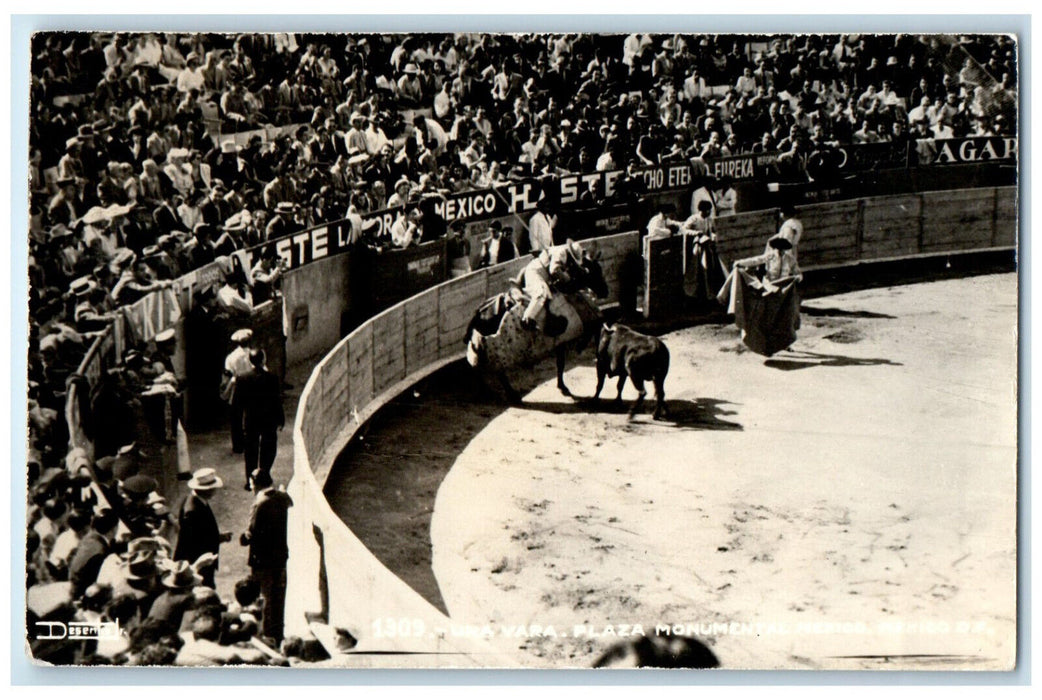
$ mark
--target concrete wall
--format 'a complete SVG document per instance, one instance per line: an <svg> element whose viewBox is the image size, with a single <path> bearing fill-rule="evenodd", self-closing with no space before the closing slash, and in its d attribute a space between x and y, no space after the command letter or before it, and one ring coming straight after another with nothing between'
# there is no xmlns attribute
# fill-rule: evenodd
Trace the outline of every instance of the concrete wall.
<svg viewBox="0 0 1042 700"><path fill-rule="evenodd" d="M325 352L341 338L341 316L351 309L351 253L323 259L286 273L282 285L287 323L286 333L287 337L286 346L287 361L290 365Z"/></svg>

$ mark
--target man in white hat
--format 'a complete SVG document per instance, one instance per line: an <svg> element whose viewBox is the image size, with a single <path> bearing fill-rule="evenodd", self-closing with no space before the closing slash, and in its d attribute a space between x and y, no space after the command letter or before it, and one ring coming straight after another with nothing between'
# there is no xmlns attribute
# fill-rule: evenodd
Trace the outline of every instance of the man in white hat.
<svg viewBox="0 0 1042 700"><path fill-rule="evenodd" d="M571 276L574 269L582 264L584 252L580 244L570 239L564 244L546 249L539 253L523 270L520 277L524 291L531 298L522 318L522 324L531 330L537 329L541 332L545 332L546 316L545 309L554 294L550 281L567 281Z"/></svg>
<svg viewBox="0 0 1042 700"><path fill-rule="evenodd" d="M408 178L403 175L394 185L394 192L388 200L386 204L387 208L406 207L409 203L412 184Z"/></svg>
<svg viewBox="0 0 1042 700"><path fill-rule="evenodd" d="M534 253L549 249L553 246L553 230L557 222L557 216L551 213L546 200L541 198L537 204L537 211L531 218L529 222L530 249Z"/></svg>
<svg viewBox="0 0 1042 700"><path fill-rule="evenodd" d="M78 331L83 332L101 331L114 318L114 314L99 314L91 302L91 295L98 287L97 283L88 276L75 279L70 286L70 291L75 298L74 320Z"/></svg>
<svg viewBox="0 0 1042 700"><path fill-rule="evenodd" d="M220 396L232 406L230 424L233 453L240 454L244 451L243 436L243 414L241 405L234 401L234 394L238 378L242 377L252 371L252 365L249 359L252 330L248 329L239 329L232 334L231 339L236 346L227 356L225 360ZM250 477L247 471L246 488L250 489Z"/></svg>
<svg viewBox="0 0 1042 700"><path fill-rule="evenodd" d="M233 187L240 176L239 155L240 150L233 139L225 139L220 144L220 153L216 155L211 170L213 177L217 178Z"/></svg>
<svg viewBox="0 0 1042 700"><path fill-rule="evenodd" d="M193 562L206 553L218 556L220 544L230 541L232 533L220 531L209 501L216 492L223 487L223 481L212 467L196 470L187 485L191 489L191 493L181 506L178 517L179 533L173 556L173 560ZM203 585L214 587L214 575L218 566L215 560L212 569L208 569L203 579Z"/></svg>
<svg viewBox="0 0 1042 700"><path fill-rule="evenodd" d="M349 156L354 156L360 154L368 154L368 142L363 129L366 119L360 112L355 112L350 115L351 127L344 137L346 149Z"/></svg>
<svg viewBox="0 0 1042 700"><path fill-rule="evenodd" d="M160 332L155 336L154 341L156 346L156 350L151 356L152 365L158 365L159 373L168 372L172 374L176 374L176 369L173 362L173 358L176 353L176 346L177 346L175 329L171 327Z"/></svg>
<svg viewBox="0 0 1042 700"><path fill-rule="evenodd" d="M266 240L272 240L297 231L299 230L295 222L294 215L296 211L296 206L292 203L288 201L281 201L275 207L274 214L268 221L265 227L265 232Z"/></svg>
<svg viewBox="0 0 1042 700"><path fill-rule="evenodd" d="M423 86L419 76L419 71L415 63L407 63L403 70L403 74L399 79L397 84L398 90L398 100L403 106L416 108L424 106Z"/></svg>
<svg viewBox="0 0 1042 700"><path fill-rule="evenodd" d="M194 89L202 92L205 88L205 76L202 69L200 58L196 52L192 52L185 58L187 66L178 76L176 82L177 90L182 93L188 93Z"/></svg>
<svg viewBox="0 0 1042 700"><path fill-rule="evenodd" d="M186 149L178 147L170 150L167 155L167 164L163 167L163 171L169 179L171 184L176 191L185 196L189 195L193 187L193 181L190 173L185 169L185 162L189 154Z"/></svg>

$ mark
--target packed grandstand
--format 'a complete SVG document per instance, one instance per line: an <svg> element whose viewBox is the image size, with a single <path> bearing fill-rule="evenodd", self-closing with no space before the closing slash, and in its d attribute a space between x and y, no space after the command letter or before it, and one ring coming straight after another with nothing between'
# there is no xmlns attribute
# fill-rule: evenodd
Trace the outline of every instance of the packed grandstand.
<svg viewBox="0 0 1042 700"><path fill-rule="evenodd" d="M612 193L591 185L581 202L636 206L646 186L640 170L672 164L695 166L746 154L770 154L775 179L799 182L821 177L837 148L886 143L914 156L918 142L1017 134L1016 47L1013 37L917 35L632 35L44 33L34 36L30 101L29 424L27 559L28 620L115 624L128 633L122 642L30 640L35 658L59 664L156 664L285 663L301 646L266 634L255 582L245 579L228 601L196 580L209 561L176 562L175 506L157 496L160 485L134 477L143 443L176 448L185 369L171 362L172 349L160 333L119 337L120 357L101 370L107 382L83 376L84 356L126 305L173 292L178 278L206 268L222 291L196 303L230 335L250 308L276 295L281 248L258 256L261 275L243 267L234 254L328 222L343 222L343 247L406 248L456 235L442 202L471 191L489 191L487 209L505 200L499 190L521 182L555 182L576 173L623 172ZM68 397L79 386L81 395L71 411L90 441L87 449L70 433ZM82 542L100 537L105 543L103 558L76 557Z"/></svg>

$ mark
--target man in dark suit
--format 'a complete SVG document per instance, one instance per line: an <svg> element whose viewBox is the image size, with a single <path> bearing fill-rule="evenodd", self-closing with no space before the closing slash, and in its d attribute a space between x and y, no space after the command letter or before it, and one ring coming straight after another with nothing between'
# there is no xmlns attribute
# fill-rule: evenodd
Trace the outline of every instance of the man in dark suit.
<svg viewBox="0 0 1042 700"><path fill-rule="evenodd" d="M263 634L273 639L276 645L283 640L283 610L285 602L286 576L286 562L288 558L287 533L287 511L293 504L292 499L280 488L276 488L268 472L258 472L254 483L258 493L253 505L248 529L241 535L240 544L250 547L248 560L252 577L258 584L264 599L263 618Z"/></svg>
<svg viewBox="0 0 1042 700"><path fill-rule="evenodd" d="M514 259L516 254L512 240L503 234L500 222L495 220L489 223L489 236L481 240L482 247L478 264L478 269L491 266Z"/></svg>
<svg viewBox="0 0 1042 700"><path fill-rule="evenodd" d="M85 212L77 194L77 187L75 179L67 178L58 181L59 191L52 199L48 205L48 219L51 225L62 224L69 226Z"/></svg>
<svg viewBox="0 0 1042 700"><path fill-rule="evenodd" d="M214 581L220 544L231 540L231 532L220 532L216 519L209 503L210 498L223 486L223 482L213 468L205 468L196 471L187 485L192 491L182 505L178 515L179 535L173 557L175 561L185 560L191 564L204 554L212 554L214 558L213 566L200 571L203 577L203 584L210 587L215 587Z"/></svg>
<svg viewBox="0 0 1042 700"><path fill-rule="evenodd" d="M230 210L230 206L223 198L227 192L227 188L221 180L215 180L209 194L200 206L200 210L204 222L215 228L220 228L233 212Z"/></svg>
<svg viewBox="0 0 1042 700"><path fill-rule="evenodd" d="M254 370L238 378L234 399L243 412L245 469L247 473L256 478L257 474L269 474L277 453L277 431L283 427L285 422L279 379L265 367L265 356L262 350L254 349L249 356Z"/></svg>
<svg viewBox="0 0 1042 700"><path fill-rule="evenodd" d="M181 230L185 228L178 215L176 209L177 203L184 200L180 195L174 195L173 199L168 196L163 198L160 203L152 212L152 217L156 227L156 230L164 234L168 234L176 230Z"/></svg>
<svg viewBox="0 0 1042 700"><path fill-rule="evenodd" d="M95 583L103 561L111 553L113 539L120 520L112 509L105 509L94 516L90 531L82 539L71 557L69 565L69 579L72 584L73 597L79 598L84 594L88 587Z"/></svg>

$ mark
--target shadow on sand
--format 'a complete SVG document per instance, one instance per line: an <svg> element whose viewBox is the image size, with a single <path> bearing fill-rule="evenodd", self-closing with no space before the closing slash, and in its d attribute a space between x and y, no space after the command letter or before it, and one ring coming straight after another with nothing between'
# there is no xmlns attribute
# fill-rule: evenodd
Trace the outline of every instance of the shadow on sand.
<svg viewBox="0 0 1042 700"><path fill-rule="evenodd" d="M796 370L819 366L830 367L872 366L882 365L901 366L903 364L884 358L863 358L840 355L820 353L802 350L789 350L784 352L782 357L776 356L763 362L765 366L786 371Z"/></svg>
<svg viewBox="0 0 1042 700"><path fill-rule="evenodd" d="M659 424L665 426L702 430L726 430L739 431L744 429L741 424L726 420L722 417L734 415L735 411L722 408L732 402L711 398L699 398L695 400L677 399L665 401L666 415L661 421L654 421L651 416L654 406L654 396L650 392L642 407L634 417L634 423L643 422ZM632 403L632 399L620 401L604 398L597 400L577 396L573 401L548 402L544 401L525 401L513 407L517 409L536 411L554 414L616 414L624 417Z"/></svg>
<svg viewBox="0 0 1042 700"><path fill-rule="evenodd" d="M800 314L812 317L831 317L854 318L877 319L894 319L897 317L887 314L862 310L855 311L831 307L818 307L800 306Z"/></svg>

